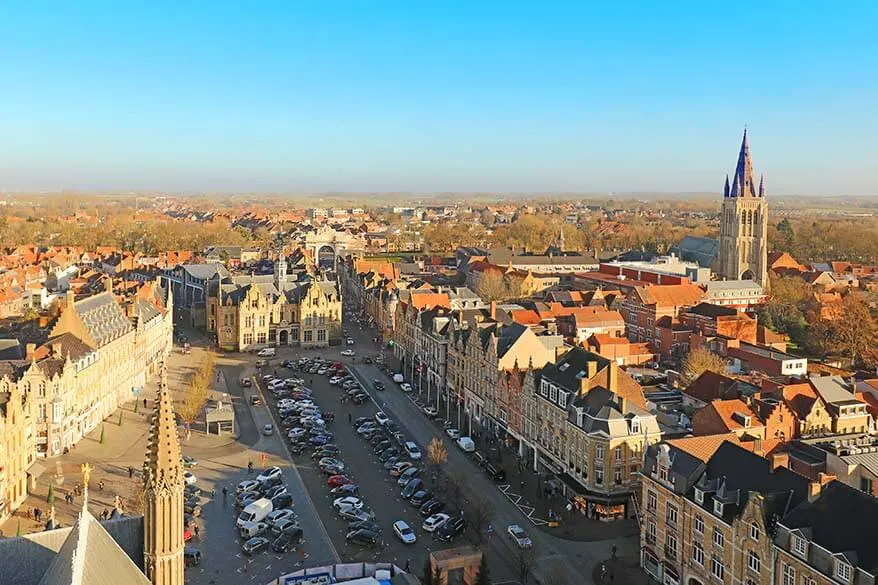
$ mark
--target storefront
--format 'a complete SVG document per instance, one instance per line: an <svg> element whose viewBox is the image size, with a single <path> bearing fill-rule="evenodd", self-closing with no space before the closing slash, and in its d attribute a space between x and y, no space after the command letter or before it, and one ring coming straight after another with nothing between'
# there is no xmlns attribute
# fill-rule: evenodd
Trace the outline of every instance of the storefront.
<svg viewBox="0 0 878 585"><path fill-rule="evenodd" d="M625 519L628 515L628 506L629 494L608 495L590 491L567 473L557 475L564 485L565 495L569 501L570 506L575 510L591 519L607 522Z"/></svg>

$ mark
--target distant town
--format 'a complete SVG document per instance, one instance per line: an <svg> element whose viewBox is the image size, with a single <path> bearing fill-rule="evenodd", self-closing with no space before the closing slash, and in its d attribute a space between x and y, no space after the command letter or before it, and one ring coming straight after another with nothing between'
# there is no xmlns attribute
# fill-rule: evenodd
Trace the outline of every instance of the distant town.
<svg viewBox="0 0 878 585"><path fill-rule="evenodd" d="M646 583L647 576L665 585L748 584L871 584L878 569L878 426L878 329L878 225L866 201L858 208L788 201L777 211L766 183L755 173L746 132L734 167L714 199L526 198L491 204L450 198L408 205L291 206L284 198L9 194L0 205L0 509L0 575L28 542L58 553L18 568L17 585L53 583L63 564L107 557L111 573L126 582L181 584L184 559L187 583L228 583L217 575L238 575L238 582L307 583L308 567L320 566L337 581L355 564L366 582L444 583L458 569L506 583ZM90 524L104 539L76 557L72 539ZM179 536L162 529L180 524Z"/></svg>

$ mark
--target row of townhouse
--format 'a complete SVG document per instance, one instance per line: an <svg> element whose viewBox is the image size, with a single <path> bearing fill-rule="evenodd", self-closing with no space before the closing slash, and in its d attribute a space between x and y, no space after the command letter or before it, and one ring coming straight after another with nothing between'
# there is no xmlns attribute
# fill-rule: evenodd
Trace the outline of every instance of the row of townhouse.
<svg viewBox="0 0 878 585"><path fill-rule="evenodd" d="M0 452L0 519L11 513L26 497L28 485L44 470L36 459L59 455L73 446L115 411L123 403L139 395L148 378L158 372L161 361L171 351L173 331L173 294L157 282L145 284L134 296L119 300L113 292L108 278L108 291L77 300L72 292L67 293L66 302L45 343L39 346L29 345L27 360L9 360L0 362L0 409L4 417L0 424L0 441L6 445Z"/></svg>
<svg viewBox="0 0 878 585"><path fill-rule="evenodd" d="M672 440L649 448L642 473L643 520L641 524L641 566L651 577L666 585L744 584L749 585L874 585L878 567L878 539L874 539L874 527L878 519L878 500L823 474L813 480L786 469L784 457L762 458L721 435Z"/></svg>

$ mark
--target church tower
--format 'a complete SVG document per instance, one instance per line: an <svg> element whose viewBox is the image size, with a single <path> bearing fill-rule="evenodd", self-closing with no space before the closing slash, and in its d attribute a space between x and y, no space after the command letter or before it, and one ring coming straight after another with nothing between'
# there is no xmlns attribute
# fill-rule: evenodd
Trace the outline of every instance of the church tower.
<svg viewBox="0 0 878 585"><path fill-rule="evenodd" d="M746 128L745 130L734 177L731 184L727 175L724 186L718 256L716 272L719 278L725 280L752 280L767 288L767 242L768 208L765 196L763 179L761 177L758 188L754 181L752 165Z"/></svg>
<svg viewBox="0 0 878 585"><path fill-rule="evenodd" d="M280 291L284 290L287 279L287 259L282 248L278 253L275 261L274 270L274 275L275 285Z"/></svg>
<svg viewBox="0 0 878 585"><path fill-rule="evenodd" d="M143 470L144 504L144 557L146 574L153 585L184 585L184 483L180 448L174 411L167 381L166 364L161 363L161 379L150 429L147 456Z"/></svg>

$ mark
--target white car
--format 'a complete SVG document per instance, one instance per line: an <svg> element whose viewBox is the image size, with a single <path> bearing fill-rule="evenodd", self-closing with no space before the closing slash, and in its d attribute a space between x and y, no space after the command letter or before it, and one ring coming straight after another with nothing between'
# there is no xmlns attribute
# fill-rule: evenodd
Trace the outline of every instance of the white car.
<svg viewBox="0 0 878 585"><path fill-rule="evenodd" d="M269 525L273 526L280 522L284 520L290 519L291 520L295 518L295 514L292 510L288 509L281 509L279 510L275 510L270 513L266 516L265 520Z"/></svg>
<svg viewBox="0 0 878 585"><path fill-rule="evenodd" d="M423 410L426 415L430 418L436 418L438 415L438 410L434 407L430 406L426 406Z"/></svg>
<svg viewBox="0 0 878 585"><path fill-rule="evenodd" d="M264 482L274 478L282 476L282 471L279 467L276 466L265 469L257 478L257 481Z"/></svg>
<svg viewBox="0 0 878 585"><path fill-rule="evenodd" d="M354 340L351 338L347 338L346 342L348 346L351 346L355 344Z"/></svg>
<svg viewBox="0 0 878 585"><path fill-rule="evenodd" d="M356 353L354 350L346 349L347 350L343 350L340 352L342 356L348 357L352 357L356 355Z"/></svg>
<svg viewBox="0 0 878 585"><path fill-rule="evenodd" d="M274 428L273 424L265 424L263 428L263 435L269 436L274 434Z"/></svg>
<svg viewBox="0 0 878 585"><path fill-rule="evenodd" d="M183 475L184 477L184 481L186 485L193 485L196 483L197 479L195 475L189 471L185 471Z"/></svg>
<svg viewBox="0 0 878 585"><path fill-rule="evenodd" d="M445 431L447 435L447 436L453 440L457 440L460 436L460 431L456 428L449 428Z"/></svg>
<svg viewBox="0 0 878 585"><path fill-rule="evenodd" d="M329 379L330 386L331 385L337 385L341 381L341 377L339 376L334 376Z"/></svg>
<svg viewBox="0 0 878 585"><path fill-rule="evenodd" d="M423 531L432 533L449 521L450 517L448 514L442 513L437 513L427 517L422 526Z"/></svg>
<svg viewBox="0 0 878 585"><path fill-rule="evenodd" d="M415 460L420 460L422 455L418 447L414 442L409 441L405 443L404 447L410 459Z"/></svg>
<svg viewBox="0 0 878 585"><path fill-rule="evenodd" d="M380 411L375 414L375 421L379 424L383 426L384 425L389 421L389 417L384 413Z"/></svg>
<svg viewBox="0 0 878 585"><path fill-rule="evenodd" d="M412 391L412 386L408 383L403 383L399 386L404 392L408 393Z"/></svg>
<svg viewBox="0 0 878 585"><path fill-rule="evenodd" d="M507 532L512 539L520 549L530 548L533 546L533 542L526 532L517 524L512 524L507 527Z"/></svg>
<svg viewBox="0 0 878 585"><path fill-rule="evenodd" d="M404 544L414 544L417 539L416 535L406 522L402 520L400 520L393 523L393 531Z"/></svg>
<svg viewBox="0 0 878 585"><path fill-rule="evenodd" d="M360 498L355 496L346 496L339 498L335 499L332 504L335 509L340 510L346 507L350 507L356 509L362 509L364 505L364 501Z"/></svg>

